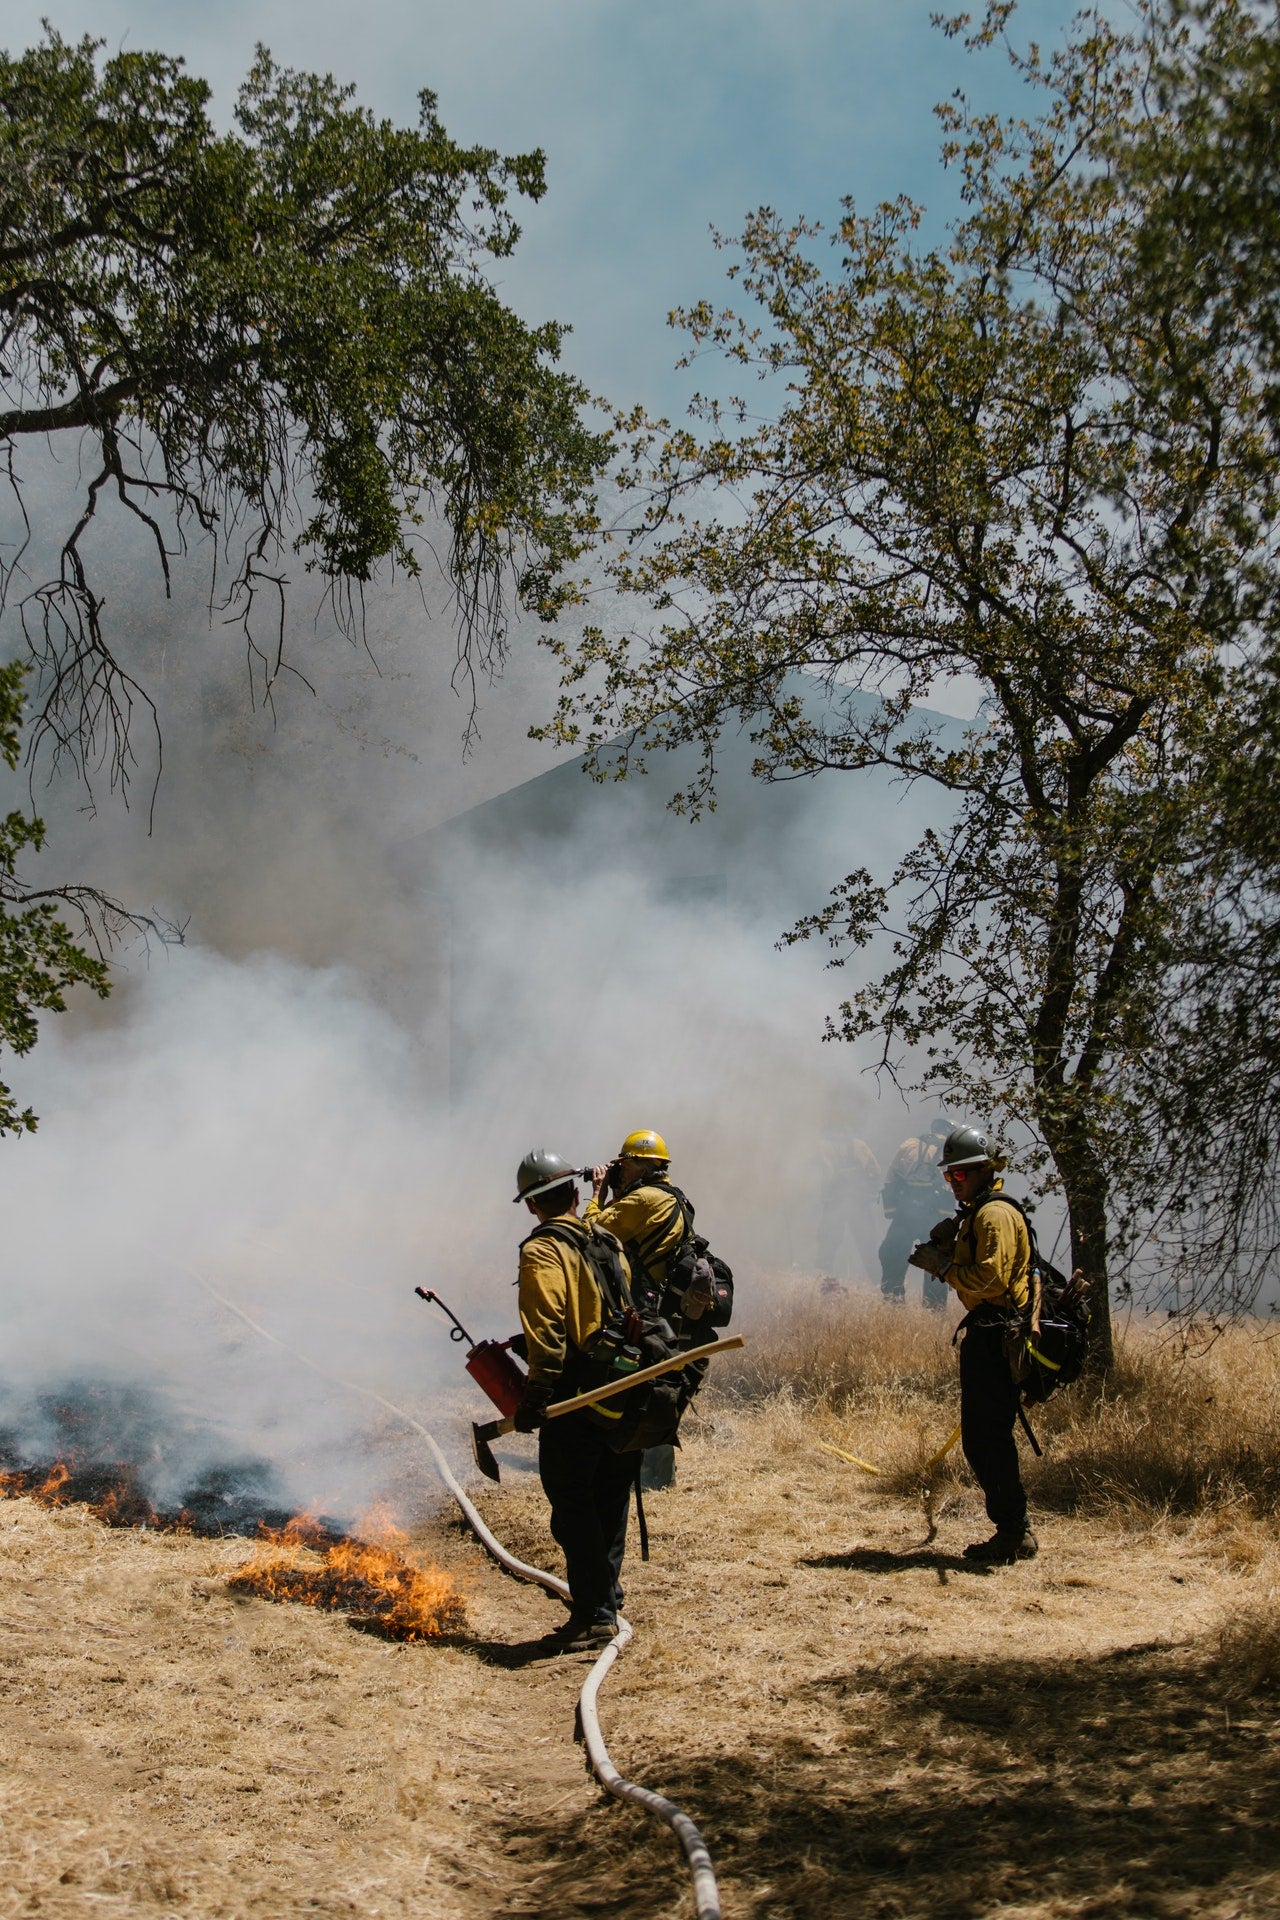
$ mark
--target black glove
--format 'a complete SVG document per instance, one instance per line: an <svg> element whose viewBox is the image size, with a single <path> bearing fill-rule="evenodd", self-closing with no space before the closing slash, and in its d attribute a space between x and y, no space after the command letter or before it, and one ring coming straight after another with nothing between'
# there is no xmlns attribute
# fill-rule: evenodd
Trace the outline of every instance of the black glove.
<svg viewBox="0 0 1280 1920"><path fill-rule="evenodd" d="M514 1430L523 1433L534 1432L541 1424L553 1390L552 1386L544 1383L529 1381L525 1386L519 1403L513 1416Z"/></svg>

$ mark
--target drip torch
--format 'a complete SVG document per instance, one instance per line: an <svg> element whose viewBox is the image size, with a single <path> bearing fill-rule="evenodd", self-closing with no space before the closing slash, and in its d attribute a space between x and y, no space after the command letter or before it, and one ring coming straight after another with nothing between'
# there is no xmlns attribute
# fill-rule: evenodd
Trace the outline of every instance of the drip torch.
<svg viewBox="0 0 1280 1920"><path fill-rule="evenodd" d="M464 1365L502 1414L502 1420L472 1426L473 1450L478 1468L492 1481L501 1478L491 1447L492 1440L513 1430L515 1410L521 1399L526 1377L508 1350L513 1342L475 1342L445 1302L433 1291L415 1287L415 1293L425 1301L439 1305L451 1322L450 1340L469 1343L470 1351ZM550 1419L598 1403L696 1361L717 1357L746 1344L742 1336L732 1336L676 1353L670 1357L585 1392L548 1405L544 1417Z"/></svg>
<svg viewBox="0 0 1280 1920"><path fill-rule="evenodd" d="M513 1416L522 1396L526 1376L509 1350L511 1343L488 1340L476 1343L446 1303L434 1291L416 1287L415 1292L424 1302L436 1304L443 1310L451 1323L449 1337L454 1343L466 1342L470 1350L464 1364L468 1372L506 1419Z"/></svg>

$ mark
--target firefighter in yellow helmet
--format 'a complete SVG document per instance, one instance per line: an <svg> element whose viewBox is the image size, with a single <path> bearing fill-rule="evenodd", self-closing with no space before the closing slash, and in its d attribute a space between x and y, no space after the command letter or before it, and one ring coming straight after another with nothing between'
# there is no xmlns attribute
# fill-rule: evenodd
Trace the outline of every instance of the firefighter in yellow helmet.
<svg viewBox="0 0 1280 1920"><path fill-rule="evenodd" d="M626 1136L613 1162L592 1168L593 1195L583 1214L619 1239L629 1265L633 1300L640 1311L660 1312L686 1344L694 1344L698 1323L712 1303L711 1286L696 1281L677 1297L668 1286L668 1270L693 1229L694 1205L669 1179L670 1154L665 1139L653 1129L635 1129ZM654 1489L675 1482L674 1448L660 1447L645 1450L641 1484Z"/></svg>

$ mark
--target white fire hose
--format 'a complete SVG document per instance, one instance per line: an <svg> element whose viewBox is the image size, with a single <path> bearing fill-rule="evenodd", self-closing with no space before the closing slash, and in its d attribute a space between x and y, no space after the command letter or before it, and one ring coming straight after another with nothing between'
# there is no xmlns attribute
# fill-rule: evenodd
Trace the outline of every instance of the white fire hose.
<svg viewBox="0 0 1280 1920"><path fill-rule="evenodd" d="M719 1891L709 1850L693 1820L664 1796L623 1778L614 1767L600 1729L597 1706L598 1692L611 1667L634 1638L631 1625L619 1614L617 1634L594 1663L582 1687L578 1702L579 1722L592 1771L604 1787L616 1797L634 1802L669 1826L679 1840L692 1876L697 1920L722 1920ZM192 1275L215 1300L263 1339L275 1345L318 1376L350 1392L371 1400L407 1424L426 1441L437 1473L485 1550L508 1572L569 1600L566 1581L519 1560L500 1544L454 1476L433 1435L410 1414L375 1391L333 1375L263 1328L199 1274Z"/></svg>

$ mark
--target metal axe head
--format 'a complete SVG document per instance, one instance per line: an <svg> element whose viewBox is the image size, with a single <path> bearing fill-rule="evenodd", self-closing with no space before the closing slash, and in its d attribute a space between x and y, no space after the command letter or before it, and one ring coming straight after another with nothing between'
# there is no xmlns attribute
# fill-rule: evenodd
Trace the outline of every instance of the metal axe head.
<svg viewBox="0 0 1280 1920"><path fill-rule="evenodd" d="M473 1457L480 1472L496 1483L500 1483L500 1472L489 1441L496 1429L498 1423L481 1424L472 1422Z"/></svg>

